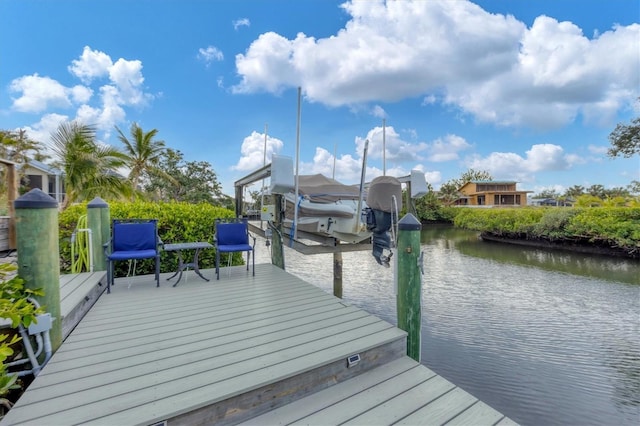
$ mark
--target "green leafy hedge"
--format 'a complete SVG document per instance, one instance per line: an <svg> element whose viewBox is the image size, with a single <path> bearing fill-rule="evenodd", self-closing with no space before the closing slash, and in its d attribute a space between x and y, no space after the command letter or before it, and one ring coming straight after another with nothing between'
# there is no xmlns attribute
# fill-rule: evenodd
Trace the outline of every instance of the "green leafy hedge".
<svg viewBox="0 0 640 426"><path fill-rule="evenodd" d="M640 208L634 207L556 208L528 207L530 208L504 208L478 209L462 208L453 221L455 226L509 238L542 239L555 242L567 241L619 248L630 254L640 253Z"/></svg>
<svg viewBox="0 0 640 426"><path fill-rule="evenodd" d="M119 202L109 203L110 219L141 218L158 219L158 234L165 244L185 242L204 241L212 243L215 231L215 218L234 218L234 212L228 209L214 206L207 204L135 202L131 203ZM86 204L79 204L68 208L59 215L60 235L61 273L69 273L71 265L71 237L80 216L87 213ZM169 272L177 270L178 261L175 252L163 252L161 258L161 272ZM201 251L199 258L199 264L201 268L215 268L215 249ZM136 274L149 274L154 272L153 262L150 258L137 263ZM116 262L116 276L124 276L127 272L127 262ZM234 253L232 264L242 264L242 253ZM226 264L228 258L223 254L221 262Z"/></svg>

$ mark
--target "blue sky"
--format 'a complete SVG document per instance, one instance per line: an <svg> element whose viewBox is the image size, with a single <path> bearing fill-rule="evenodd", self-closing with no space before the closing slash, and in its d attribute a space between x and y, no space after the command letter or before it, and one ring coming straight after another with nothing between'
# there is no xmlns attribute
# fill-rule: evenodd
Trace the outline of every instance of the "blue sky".
<svg viewBox="0 0 640 426"><path fill-rule="evenodd" d="M208 161L228 194L233 194L233 182L263 165L266 128L268 160L273 152L296 158L297 88L301 86L300 173L332 175L335 155L335 177L347 184L359 181L364 140L370 139L366 179L382 174L382 122L386 122L386 173L405 176L412 169L421 169L434 188L470 169L489 171L495 179L519 181L519 188L536 192L549 188L562 192L573 185L623 187L640 178L640 159L607 158L608 136L618 122L628 122L640 113L640 2L634 0L477 0L414 1L252 0L55 0L0 0L0 129L26 129L33 139L48 143L50 134L62 120L78 119L98 127L100 140L118 147L115 125L126 131L134 121L145 130L157 129L167 146L182 151L186 161Z"/></svg>

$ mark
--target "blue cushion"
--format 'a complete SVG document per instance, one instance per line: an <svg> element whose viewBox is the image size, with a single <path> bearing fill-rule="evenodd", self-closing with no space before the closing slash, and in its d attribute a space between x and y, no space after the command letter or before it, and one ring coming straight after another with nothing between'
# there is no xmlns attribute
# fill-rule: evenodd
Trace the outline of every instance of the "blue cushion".
<svg viewBox="0 0 640 426"><path fill-rule="evenodd" d="M110 254L108 257L109 260L120 260L139 259L143 259L156 257L158 253L155 249L146 249L148 250L125 251L116 251Z"/></svg>
<svg viewBox="0 0 640 426"><path fill-rule="evenodd" d="M229 252L244 251L248 251L252 250L252 249L251 245L247 244L236 244L234 245L223 245L225 246L218 245L217 247L219 252Z"/></svg>
<svg viewBox="0 0 640 426"><path fill-rule="evenodd" d="M216 238L218 246L241 245L248 245L248 231L246 223L225 223L223 224L218 224L216 228ZM248 249L235 249L238 251Z"/></svg>
<svg viewBox="0 0 640 426"><path fill-rule="evenodd" d="M114 223L113 230L113 252L124 252L144 250L151 250L155 253L157 249L156 230L156 226L155 222L147 222L143 223Z"/></svg>

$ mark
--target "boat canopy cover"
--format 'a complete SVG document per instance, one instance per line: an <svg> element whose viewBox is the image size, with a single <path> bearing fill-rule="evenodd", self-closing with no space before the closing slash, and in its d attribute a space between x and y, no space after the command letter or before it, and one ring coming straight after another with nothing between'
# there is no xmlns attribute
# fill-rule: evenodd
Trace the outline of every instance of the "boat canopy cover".
<svg viewBox="0 0 640 426"><path fill-rule="evenodd" d="M359 187L355 186L345 185L333 179L327 177L321 174L313 175L298 175L298 189L299 195L303 195L311 201L317 203L334 203L339 200L359 200Z"/></svg>
<svg viewBox="0 0 640 426"><path fill-rule="evenodd" d="M402 188L401 183L397 178L389 176L380 176L373 179L370 184L366 202L367 206L373 209L385 212L392 212L393 206L392 196L395 196L398 206L398 211L402 210Z"/></svg>

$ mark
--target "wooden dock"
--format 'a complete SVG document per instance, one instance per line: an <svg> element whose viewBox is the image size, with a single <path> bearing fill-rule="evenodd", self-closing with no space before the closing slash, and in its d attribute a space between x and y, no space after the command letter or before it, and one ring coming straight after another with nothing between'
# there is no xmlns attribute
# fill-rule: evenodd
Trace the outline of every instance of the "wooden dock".
<svg viewBox="0 0 640 426"><path fill-rule="evenodd" d="M48 364L2 421L1 425L26 424L51 425L91 424L117 425L306 424L444 424L505 425L514 423L503 415L406 356L406 333L392 325L344 302L270 264L258 264L254 278L242 267L223 268L218 282L213 270L202 271L212 281L206 282L189 270L176 288L165 279L172 274L161 274L161 287L157 289L152 275L117 279L111 294L103 293L67 338Z"/></svg>

